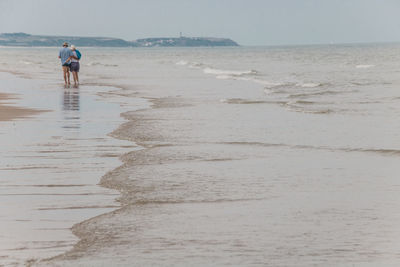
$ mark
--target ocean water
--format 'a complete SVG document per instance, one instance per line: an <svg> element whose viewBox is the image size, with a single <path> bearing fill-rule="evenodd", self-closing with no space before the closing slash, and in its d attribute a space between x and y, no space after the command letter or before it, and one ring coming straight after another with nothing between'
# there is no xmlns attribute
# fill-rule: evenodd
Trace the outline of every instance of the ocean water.
<svg viewBox="0 0 400 267"><path fill-rule="evenodd" d="M2 203L3 230L0 262L44 266L345 266L398 266L400 262L400 179L400 122L400 44L371 45L272 47L116 49L82 48L81 87L64 89L56 48L0 48L1 92L15 91L21 95L18 104L50 110L31 119L0 123L2 143L14 145L1 149L0 183ZM26 129L37 129L35 137L20 142L14 135L28 136ZM43 220L60 220L58 228L50 223L38 228ZM13 206L16 201L29 202L23 210ZM45 240L26 238L36 230ZM56 151L43 151L43 144L56 147ZM82 192L70 195L78 187ZM28 230L19 236L21 227ZM41 194L37 201L33 194Z"/></svg>

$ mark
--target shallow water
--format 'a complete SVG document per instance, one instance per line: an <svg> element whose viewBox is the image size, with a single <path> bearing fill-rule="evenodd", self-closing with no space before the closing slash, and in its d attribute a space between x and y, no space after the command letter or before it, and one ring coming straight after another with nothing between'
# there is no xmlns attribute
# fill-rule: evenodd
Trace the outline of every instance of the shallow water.
<svg viewBox="0 0 400 267"><path fill-rule="evenodd" d="M70 157L98 163L95 151L99 146L92 138L102 138L114 129L107 142L127 142L132 147L117 145L123 165L107 173L110 167L118 165L116 158L103 157L108 167L80 169L82 179L97 180L103 188L95 201L105 207L117 197L123 207L76 225L71 231L82 240L68 252L53 259L39 261L37 265L66 266L205 266L237 265L286 266L393 266L399 265L400 229L398 182L400 149L398 116L400 111L398 64L400 45L363 45L355 46L278 47L272 48L94 49L83 49L82 70L83 91L92 96L97 93L103 102L98 109L80 95L80 109L88 112L85 122L96 121L85 132L86 137L79 140L92 149L82 155L77 149L69 152ZM41 63L29 62L28 50L7 48L0 58L15 74L45 84L56 79L54 73L59 71L51 50L42 48L36 50L43 55ZM74 104L67 104L70 110L64 113L59 122L49 120L44 128L57 129L67 121L69 131L85 123L65 119L75 117ZM64 102L74 102L74 93L63 95ZM111 117L96 119L107 108L115 111L108 113ZM115 112L123 112L123 120L113 120ZM115 86L120 90L101 89L100 85ZM149 100L151 107L147 106L137 99ZM83 196L81 201L90 203L90 197ZM45 170L39 169L36 174L39 178ZM26 150L28 146L24 142L19 150ZM91 213L83 210L82 214L93 217ZM30 147L30 151L38 152L38 147ZM9 61L14 54L19 61ZM20 122L29 128L30 121ZM70 238L69 247L77 239ZM143 147L138 151L133 144Z"/></svg>
<svg viewBox="0 0 400 267"><path fill-rule="evenodd" d="M90 91L100 92L116 90L116 88L102 88L90 86L82 86L78 88L64 88L57 84L49 84L45 82L19 78L2 72L0 85L3 92L16 94L22 97L9 104L32 107L47 111L34 117L1 123L0 204L1 223L0 256L2 264L21 264L28 260L55 256L73 247L78 239L70 232L71 225L112 210L120 206L115 202L118 192L102 188L97 185L100 177L120 164L118 156L135 149L133 142L123 142L106 135L124 121L119 114L124 110L117 104L100 101L100 97L93 95Z"/></svg>

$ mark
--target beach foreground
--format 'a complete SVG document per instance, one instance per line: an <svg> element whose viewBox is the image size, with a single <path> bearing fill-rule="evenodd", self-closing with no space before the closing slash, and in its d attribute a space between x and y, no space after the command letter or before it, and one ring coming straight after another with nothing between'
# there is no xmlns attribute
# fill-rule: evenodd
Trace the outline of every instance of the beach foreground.
<svg viewBox="0 0 400 267"><path fill-rule="evenodd" d="M9 94L0 93L0 121L7 121L19 118L26 118L26 117L34 115L41 112L38 110L32 109L13 106L10 106L4 103L13 99L13 96Z"/></svg>
<svg viewBox="0 0 400 267"><path fill-rule="evenodd" d="M123 142L106 135L124 121L119 115L123 110L116 104L107 104L98 100L102 97L87 93L91 90L100 93L117 89L86 86L79 88L64 88L59 85L20 77L0 72L2 89L19 95L12 99L13 103L8 103L4 106L0 106L2 122L1 133L2 138L0 175L1 179L1 230L0 253L1 264L10 265L36 262L38 260L58 255L72 248L78 240L71 232L70 227L84 220L118 208L119 204L115 202L118 192L102 188L97 185L102 175L121 164L117 157L137 147L131 142ZM4 95L5 99L9 99L11 95ZM137 108L141 105L138 101ZM103 124L105 119L108 124ZM27 106L35 108L23 108Z"/></svg>
<svg viewBox="0 0 400 267"><path fill-rule="evenodd" d="M26 60L29 56L19 49L16 56L20 61L11 67L24 74L23 82L38 83L32 90L39 93L38 99L63 99L59 102L47 101L43 106L24 90L28 103L21 102L19 106L52 111L38 114L28 120L5 123L2 132L3 140L19 145L8 149L7 164L1 166L3 198L10 202L1 206L3 216L9 223L1 229L17 229L19 220L23 220L28 233L38 232L39 236L58 240L50 243L54 250L45 249L44 240L38 240L41 250L21 238L19 249L13 249L6 243L2 244L1 260L33 263L38 266L232 266L397 266L400 261L398 253L400 229L398 165L399 147L397 139L400 126L397 121L400 110L397 88L400 83L396 70L398 59L398 46L322 46L318 47L179 49L87 49L82 67L82 85L79 91L55 87L57 64L48 69ZM19 210L11 205L18 199L26 205L25 216L14 216L11 211ZM27 141L13 139L12 130L26 137L26 128L37 129ZM51 50L38 49L44 64L52 60ZM12 240L19 236L7 230L1 234ZM28 175L21 170L26 167L32 168ZM61 225L42 223L55 220Z"/></svg>

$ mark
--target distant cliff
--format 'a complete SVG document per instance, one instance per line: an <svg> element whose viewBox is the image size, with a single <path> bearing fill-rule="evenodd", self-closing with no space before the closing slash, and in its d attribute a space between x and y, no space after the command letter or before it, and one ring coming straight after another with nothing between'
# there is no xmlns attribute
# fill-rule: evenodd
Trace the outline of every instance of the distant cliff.
<svg viewBox="0 0 400 267"><path fill-rule="evenodd" d="M24 47L43 46L56 46L60 47L65 41L77 46L96 47L190 47L213 46L238 46L238 44L230 39L220 38L191 37L169 38L152 38L140 39L133 41L126 41L122 39L102 37L83 37L61 36L51 36L31 35L24 33L4 33L0 35L0 46L20 46Z"/></svg>

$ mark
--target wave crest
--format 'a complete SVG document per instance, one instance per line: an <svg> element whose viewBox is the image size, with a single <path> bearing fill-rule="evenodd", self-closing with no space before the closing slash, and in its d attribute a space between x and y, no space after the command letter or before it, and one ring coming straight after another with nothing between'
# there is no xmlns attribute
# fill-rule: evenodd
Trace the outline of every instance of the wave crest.
<svg viewBox="0 0 400 267"><path fill-rule="evenodd" d="M320 87L324 85L321 83L297 83L296 86L304 88L311 88Z"/></svg>
<svg viewBox="0 0 400 267"><path fill-rule="evenodd" d="M232 76L239 76L250 75L254 75L258 74L258 71L254 70L244 70L246 71L232 70L215 69L213 68L207 67L203 69L203 72L206 74L225 75Z"/></svg>
<svg viewBox="0 0 400 267"><path fill-rule="evenodd" d="M113 67L118 67L118 65L114 64L105 64L98 62L90 62L84 65L89 66L98 66Z"/></svg>
<svg viewBox="0 0 400 267"><path fill-rule="evenodd" d="M375 65L370 64L367 64L363 65L357 65L356 68L359 69L365 69L375 67Z"/></svg>

